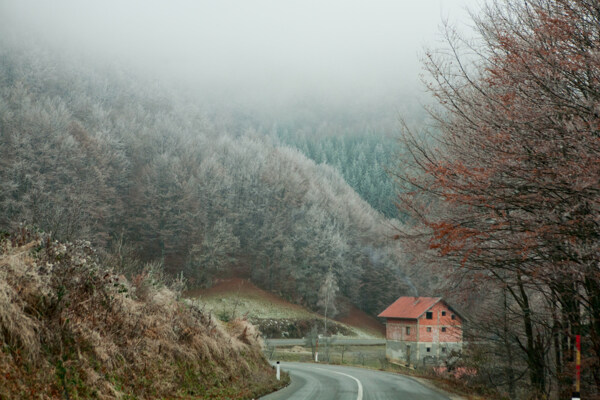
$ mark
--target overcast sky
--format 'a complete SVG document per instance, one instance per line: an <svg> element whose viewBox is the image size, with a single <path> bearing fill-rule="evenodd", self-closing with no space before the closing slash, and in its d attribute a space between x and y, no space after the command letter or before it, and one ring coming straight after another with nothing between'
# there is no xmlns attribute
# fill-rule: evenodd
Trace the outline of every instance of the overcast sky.
<svg viewBox="0 0 600 400"><path fill-rule="evenodd" d="M275 94L294 94L305 91L333 92L342 95L383 95L416 84L421 69L419 58L425 46L436 47L441 21L446 18L459 27L470 23L465 9L478 10L477 0L192 0L104 0L100 1L72 0L0 0L1 17L19 26L13 32L40 35L51 44L57 44L107 60L118 60L161 77L172 77L191 84L231 91L262 91Z"/></svg>

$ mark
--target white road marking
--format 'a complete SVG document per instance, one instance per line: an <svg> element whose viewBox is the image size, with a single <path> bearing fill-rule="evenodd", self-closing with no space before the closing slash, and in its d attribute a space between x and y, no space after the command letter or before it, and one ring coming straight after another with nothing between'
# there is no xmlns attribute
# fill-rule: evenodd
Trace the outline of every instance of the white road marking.
<svg viewBox="0 0 600 400"><path fill-rule="evenodd" d="M358 388L357 400L362 400L363 398L363 390L362 383L356 378L348 374L328 369L315 367L315 369L318 369L324 371L331 372L345 376L350 378L357 382Z"/></svg>

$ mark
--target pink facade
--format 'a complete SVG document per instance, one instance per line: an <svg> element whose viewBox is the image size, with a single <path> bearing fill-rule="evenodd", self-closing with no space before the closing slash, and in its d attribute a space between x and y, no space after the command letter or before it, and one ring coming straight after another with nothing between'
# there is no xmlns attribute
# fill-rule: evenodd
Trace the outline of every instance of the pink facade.
<svg viewBox="0 0 600 400"><path fill-rule="evenodd" d="M419 342L462 342L462 322L459 316L453 311L443 302L438 302L418 319L419 331ZM431 312L431 319L426 318Z"/></svg>

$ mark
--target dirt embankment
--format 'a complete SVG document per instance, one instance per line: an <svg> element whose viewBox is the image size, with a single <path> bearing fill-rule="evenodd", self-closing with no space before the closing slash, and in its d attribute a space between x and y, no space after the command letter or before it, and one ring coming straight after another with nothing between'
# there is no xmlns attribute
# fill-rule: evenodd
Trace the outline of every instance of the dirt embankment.
<svg viewBox="0 0 600 400"><path fill-rule="evenodd" d="M0 398L14 399L113 398L251 398L274 388L279 384L260 350L258 332L246 321L235 319L226 324L220 323L199 309L179 301L175 293L147 274L141 274L130 281L99 265L93 249L86 242L58 244L24 231L17 235L4 237L0 242L0 340L2 344L0 355Z"/></svg>
<svg viewBox="0 0 600 400"><path fill-rule="evenodd" d="M337 317L336 320L345 324L359 328L370 333L375 336L384 337L386 332L384 324L374 317L357 308L357 307L349 303L347 303L344 307L347 311Z"/></svg>

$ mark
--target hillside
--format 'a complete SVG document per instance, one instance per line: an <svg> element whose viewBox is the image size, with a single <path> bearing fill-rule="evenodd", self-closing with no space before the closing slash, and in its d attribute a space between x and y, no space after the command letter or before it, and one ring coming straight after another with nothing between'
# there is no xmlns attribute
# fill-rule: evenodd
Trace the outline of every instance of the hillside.
<svg viewBox="0 0 600 400"><path fill-rule="evenodd" d="M394 236L395 221L386 219L355 192L334 167L313 162L299 151L276 142L264 131L241 125L203 107L202 94L188 97L126 71L71 60L37 47L17 46L0 36L0 229L11 230L23 223L40 228L57 240L87 239L100 248L118 253L118 259L160 263L171 279L182 273L191 287L209 287L217 279L238 275L248 277L258 286L283 296L291 302L318 311L320 286L329 270L340 295L372 316L411 288L405 253ZM134 267L122 272L131 276L139 273L136 263L121 262Z"/></svg>
<svg viewBox="0 0 600 400"><path fill-rule="evenodd" d="M200 399L221 398L236 399L251 398L275 389L278 385L271 368L262 355L259 336L254 327L237 318L224 325L202 310L177 300L177 293L157 281L151 273L140 274L130 281L99 264L94 250L87 242L61 243L23 231L18 235L4 236L0 244L0 338L2 345L0 356L0 399L125 398L189 398Z"/></svg>
<svg viewBox="0 0 600 400"><path fill-rule="evenodd" d="M196 289L183 293L191 302L197 304L221 319L226 320L243 316L264 331L265 336L281 337L282 331L285 332L284 337L301 336L317 322L321 324L324 319L323 315L309 310L304 307L291 303L280 297L257 287L250 281L240 278L222 279L209 289ZM345 300L342 307L344 310L334 318L335 324L330 320L328 331L334 329L333 334L363 337L382 337L385 328L379 321L363 312ZM289 325L296 325L289 329L285 329ZM282 329L275 329L278 325Z"/></svg>

